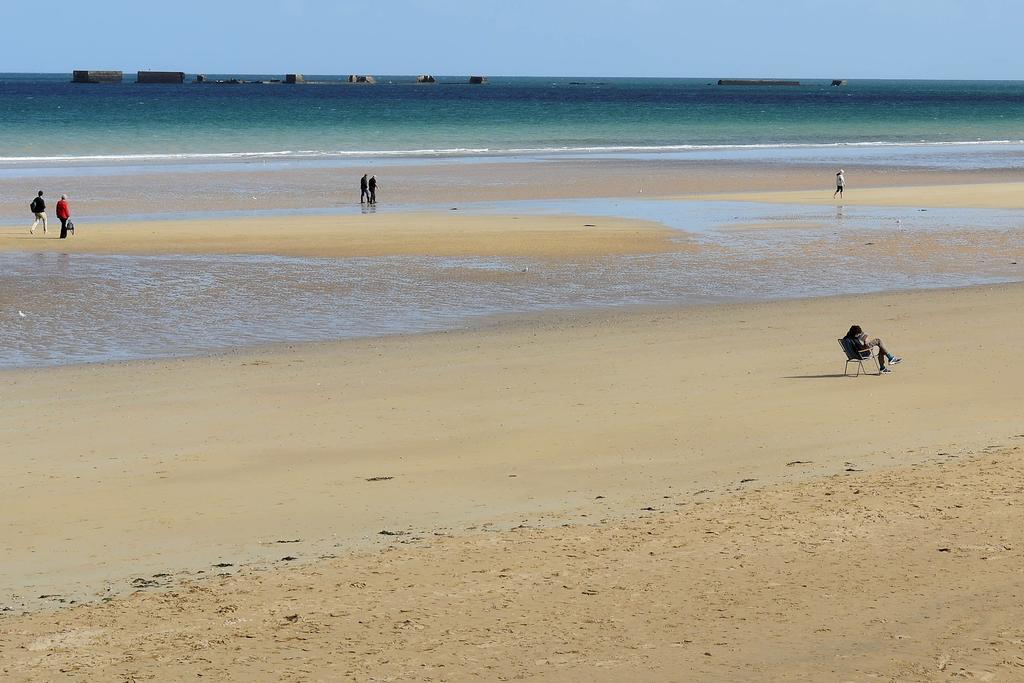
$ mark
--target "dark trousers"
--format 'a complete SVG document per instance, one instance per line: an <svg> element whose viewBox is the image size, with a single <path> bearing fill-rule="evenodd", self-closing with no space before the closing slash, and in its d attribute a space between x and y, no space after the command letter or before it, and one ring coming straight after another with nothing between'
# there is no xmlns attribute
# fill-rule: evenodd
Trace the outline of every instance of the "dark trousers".
<svg viewBox="0 0 1024 683"><path fill-rule="evenodd" d="M370 204L374 204L376 203L375 192L375 188L373 188L369 190L369 202Z"/></svg>
<svg viewBox="0 0 1024 683"><path fill-rule="evenodd" d="M60 239L65 239L68 233L67 228L68 218L60 218L61 226Z"/></svg>
<svg viewBox="0 0 1024 683"><path fill-rule="evenodd" d="M364 201L370 201L370 194L366 188L361 188L360 203L364 203Z"/></svg>

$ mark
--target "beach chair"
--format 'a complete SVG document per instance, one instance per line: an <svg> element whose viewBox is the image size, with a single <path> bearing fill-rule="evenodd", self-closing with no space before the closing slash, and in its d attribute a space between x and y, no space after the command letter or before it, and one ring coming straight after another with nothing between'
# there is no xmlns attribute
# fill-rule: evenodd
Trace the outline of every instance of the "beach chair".
<svg viewBox="0 0 1024 683"><path fill-rule="evenodd" d="M844 376L848 376L848 368L850 363L858 363L857 377L863 370L864 374L869 374L867 370L864 366L864 361L869 360L873 361L876 367L876 374L881 374L881 368L876 357L877 347L872 347L868 349L858 350L852 340L841 338L838 341L847 359L844 369Z"/></svg>

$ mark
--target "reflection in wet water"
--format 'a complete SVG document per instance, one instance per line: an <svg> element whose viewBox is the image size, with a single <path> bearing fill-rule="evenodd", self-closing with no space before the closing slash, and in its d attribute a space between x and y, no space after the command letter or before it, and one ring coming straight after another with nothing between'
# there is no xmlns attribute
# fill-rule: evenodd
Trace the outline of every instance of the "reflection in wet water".
<svg viewBox="0 0 1024 683"><path fill-rule="evenodd" d="M779 224L793 225L802 224L809 228L824 227L863 230L888 230L899 221L908 228L925 231L964 229L1007 229L1024 227L1024 216L1017 210L993 209L929 208L890 206L811 205L726 201L685 201L670 199L578 199L479 203L465 206L464 211L481 214L609 216L657 222L673 228L696 233L714 233L723 239L730 226L763 224L766 228Z"/></svg>
<svg viewBox="0 0 1024 683"><path fill-rule="evenodd" d="M786 207L774 207L771 217L781 225L807 220L809 229L719 229L691 235L700 248L695 252L595 258L572 261L517 258L475 258L403 257L327 259L256 256L139 256L0 253L0 368L186 355L275 342L328 340L462 327L478 316L558 309L752 300L1021 280L1021 234L1011 216L1002 221L989 213L974 214L974 228L964 224L964 212L912 217L910 229L901 219L846 209L841 216L832 207L787 213ZM718 219L753 225L760 217L733 213Z"/></svg>

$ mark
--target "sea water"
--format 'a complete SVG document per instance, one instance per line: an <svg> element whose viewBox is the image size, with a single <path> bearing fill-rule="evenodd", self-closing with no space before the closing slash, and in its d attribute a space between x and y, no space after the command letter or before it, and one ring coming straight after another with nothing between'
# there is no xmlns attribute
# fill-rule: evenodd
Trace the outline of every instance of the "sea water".
<svg viewBox="0 0 1024 683"><path fill-rule="evenodd" d="M308 158L506 155L549 153L583 154L732 151L759 154L757 150L849 146L1020 144L1024 139L1024 82L910 81L853 81L836 88L827 81L809 81L800 86L720 86L712 79L492 78L487 85L472 86L457 78L442 78L435 84L414 84L412 77L382 76L376 85L342 84L333 76L307 76L321 84L135 84L130 73L122 84L73 84L69 74L0 74L0 166L134 159L173 161L261 158Z"/></svg>

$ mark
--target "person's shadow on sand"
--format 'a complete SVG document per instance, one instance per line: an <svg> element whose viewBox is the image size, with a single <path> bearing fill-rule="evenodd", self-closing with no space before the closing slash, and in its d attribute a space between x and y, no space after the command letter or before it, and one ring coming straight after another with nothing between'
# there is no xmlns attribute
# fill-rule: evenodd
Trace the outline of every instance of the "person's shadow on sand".
<svg viewBox="0 0 1024 683"><path fill-rule="evenodd" d="M835 373L833 374L805 375L795 376L786 376L782 379L820 379L831 378L854 377L856 375L845 375L841 373Z"/></svg>

